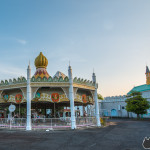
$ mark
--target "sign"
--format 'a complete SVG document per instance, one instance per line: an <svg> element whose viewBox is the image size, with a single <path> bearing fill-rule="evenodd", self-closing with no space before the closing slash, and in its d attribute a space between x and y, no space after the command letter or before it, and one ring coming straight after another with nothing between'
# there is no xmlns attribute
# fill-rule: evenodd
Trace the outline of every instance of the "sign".
<svg viewBox="0 0 150 150"><path fill-rule="evenodd" d="M86 97L85 93L83 96L82 94L82 99L83 103L87 103Z"/></svg>
<svg viewBox="0 0 150 150"><path fill-rule="evenodd" d="M22 95L21 94L17 94L15 97L16 104L17 103L21 103L22 99Z"/></svg>
<svg viewBox="0 0 150 150"><path fill-rule="evenodd" d="M7 102L9 100L9 96L7 95L3 95L4 100Z"/></svg>
<svg viewBox="0 0 150 150"><path fill-rule="evenodd" d="M41 96L41 95L38 91L35 96L35 98L39 99Z"/></svg>
<svg viewBox="0 0 150 150"><path fill-rule="evenodd" d="M59 94L57 93L52 93L51 97L53 102L58 102L59 100Z"/></svg>
<svg viewBox="0 0 150 150"><path fill-rule="evenodd" d="M41 98L41 93L37 92L34 99L36 102Z"/></svg>
<svg viewBox="0 0 150 150"><path fill-rule="evenodd" d="M64 112L71 112L70 109L64 109Z"/></svg>
<svg viewBox="0 0 150 150"><path fill-rule="evenodd" d="M11 104L9 107L9 111L12 112L14 112L16 108L16 106Z"/></svg>

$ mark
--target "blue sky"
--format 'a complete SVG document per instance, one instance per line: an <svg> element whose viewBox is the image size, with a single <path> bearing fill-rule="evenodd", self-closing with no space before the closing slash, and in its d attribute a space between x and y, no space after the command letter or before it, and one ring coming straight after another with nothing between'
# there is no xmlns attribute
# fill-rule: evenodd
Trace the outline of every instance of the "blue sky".
<svg viewBox="0 0 150 150"><path fill-rule="evenodd" d="M98 92L104 96L122 95L127 93L134 86L145 84L145 69L146 63L150 68L150 1L148 0L90 0L12 0L0 1L0 80L8 79L20 76L26 76L26 68L30 59L33 75L35 71L34 60L41 50L48 59L49 63L47 70L52 77L58 70L66 74L68 69L69 59L73 70L73 76L79 77L92 80L92 73L94 68L99 86Z"/></svg>

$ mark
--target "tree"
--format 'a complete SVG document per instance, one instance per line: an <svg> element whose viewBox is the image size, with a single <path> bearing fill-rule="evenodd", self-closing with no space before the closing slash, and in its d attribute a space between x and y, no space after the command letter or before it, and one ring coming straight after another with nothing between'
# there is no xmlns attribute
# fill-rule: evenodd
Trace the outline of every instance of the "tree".
<svg viewBox="0 0 150 150"><path fill-rule="evenodd" d="M143 98L141 93L136 91L132 91L130 95L127 95L126 104L127 102L126 109L128 112L132 112L136 114L137 114L137 117L138 119L140 114L145 114L147 113L147 109L149 109L150 107L150 105L148 101L146 100L148 99Z"/></svg>
<svg viewBox="0 0 150 150"><path fill-rule="evenodd" d="M103 100L104 99L101 94L97 94L98 98L99 99Z"/></svg>

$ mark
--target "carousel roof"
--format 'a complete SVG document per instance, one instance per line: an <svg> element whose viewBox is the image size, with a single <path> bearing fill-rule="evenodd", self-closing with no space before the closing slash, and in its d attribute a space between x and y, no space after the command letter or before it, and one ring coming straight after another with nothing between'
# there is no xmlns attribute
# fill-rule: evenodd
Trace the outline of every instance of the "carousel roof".
<svg viewBox="0 0 150 150"><path fill-rule="evenodd" d="M57 71L53 78L57 77L58 78L62 77L63 79L67 76L65 74L59 71Z"/></svg>

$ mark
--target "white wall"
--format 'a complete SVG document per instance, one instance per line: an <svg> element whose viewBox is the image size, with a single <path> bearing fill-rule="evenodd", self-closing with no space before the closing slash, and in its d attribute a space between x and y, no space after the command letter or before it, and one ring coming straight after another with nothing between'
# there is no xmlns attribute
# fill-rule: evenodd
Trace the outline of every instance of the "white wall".
<svg viewBox="0 0 150 150"><path fill-rule="evenodd" d="M106 112L108 112L108 117L109 115L110 117L112 113L113 115L112 109L115 109L117 113L116 112L116 117L129 117L127 116L135 118L138 116L135 114L130 112L130 113L127 112L125 108L126 104L125 99L126 101L126 97L124 94L123 96L119 96L105 97L103 101L100 101L101 105L100 103L100 112L101 116L103 114L107 114ZM150 91L144 91L143 93L142 91L142 95L145 99L146 97L149 102L150 100ZM144 115L143 114L143 118L150 118L150 108L148 111L148 114ZM124 109L122 108L123 106L124 108ZM122 107L119 107L120 106Z"/></svg>

